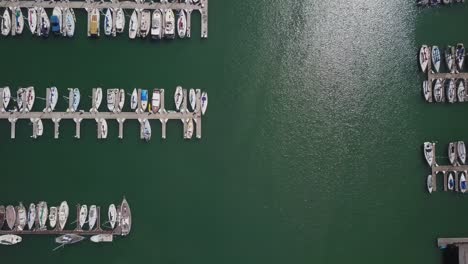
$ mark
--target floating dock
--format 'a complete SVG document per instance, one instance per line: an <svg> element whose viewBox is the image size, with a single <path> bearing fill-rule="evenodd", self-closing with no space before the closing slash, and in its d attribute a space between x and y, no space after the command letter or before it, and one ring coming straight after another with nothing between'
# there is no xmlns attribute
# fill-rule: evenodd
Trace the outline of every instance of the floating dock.
<svg viewBox="0 0 468 264"><path fill-rule="evenodd" d="M458 247L458 263L461 264L468 264L468 238L438 238L437 243L439 248L444 249L448 247L449 246L454 246Z"/></svg>
<svg viewBox="0 0 468 264"><path fill-rule="evenodd" d="M177 10L184 10L187 14L187 30L186 37L191 37L191 12L198 11L201 15L201 38L208 38L208 0L201 0L197 3L193 3L189 0L185 2L176 2L172 3L166 2L123 1L114 0L110 1L46 1L40 0L34 1L28 0L24 1L12 0L14 1L0 0L0 7L6 8L13 7L27 8L36 7L42 7L46 9L52 9L57 6L62 8L85 9L85 10L113 8L150 10L159 9L163 11L168 9Z"/></svg>
<svg viewBox="0 0 468 264"><path fill-rule="evenodd" d="M431 168L432 182L433 192L437 191L437 175L441 173L443 174L444 190L445 191L449 191L448 186L448 177L449 173L453 173L454 175L454 179L455 183L454 190L456 192L460 192L459 187L459 177L462 172L464 172L466 176L467 175L468 169L468 165L461 165L457 163L456 165L438 165L435 161L434 164ZM436 145L435 143L433 149L434 157L436 157Z"/></svg>

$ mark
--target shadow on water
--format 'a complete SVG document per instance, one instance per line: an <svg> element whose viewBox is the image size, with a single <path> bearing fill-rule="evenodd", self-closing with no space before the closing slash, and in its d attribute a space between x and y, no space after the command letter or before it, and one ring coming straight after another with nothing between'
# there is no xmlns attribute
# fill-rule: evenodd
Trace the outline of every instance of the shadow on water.
<svg viewBox="0 0 468 264"><path fill-rule="evenodd" d="M442 259L442 264L457 264L459 263L458 258L458 247L454 246L448 246L447 248L442 251L443 252Z"/></svg>

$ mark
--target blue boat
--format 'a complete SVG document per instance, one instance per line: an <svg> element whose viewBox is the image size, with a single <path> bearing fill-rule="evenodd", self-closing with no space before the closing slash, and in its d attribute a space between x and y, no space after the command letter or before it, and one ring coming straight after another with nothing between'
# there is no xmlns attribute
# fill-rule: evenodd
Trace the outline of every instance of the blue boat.
<svg viewBox="0 0 468 264"><path fill-rule="evenodd" d="M146 110L148 103L148 90L141 90L141 109L142 111L146 111Z"/></svg>
<svg viewBox="0 0 468 264"><path fill-rule="evenodd" d="M53 33L58 34L59 34L61 29L60 26L60 22L58 17L54 15L52 15L51 18L51 28Z"/></svg>

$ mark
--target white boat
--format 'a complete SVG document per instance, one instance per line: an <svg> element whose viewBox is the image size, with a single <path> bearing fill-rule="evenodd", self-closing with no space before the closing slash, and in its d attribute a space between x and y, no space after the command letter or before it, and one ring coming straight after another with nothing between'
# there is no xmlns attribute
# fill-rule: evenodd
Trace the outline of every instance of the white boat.
<svg viewBox="0 0 468 264"><path fill-rule="evenodd" d="M36 215L38 220L38 224L40 229L46 229L46 224L48 217L48 210L47 203L43 201L40 201L36 207L37 211Z"/></svg>
<svg viewBox="0 0 468 264"><path fill-rule="evenodd" d="M107 8L106 13L105 11L104 26L104 31L105 35L109 35L108 36L112 34L113 23L112 12L110 8Z"/></svg>
<svg viewBox="0 0 468 264"><path fill-rule="evenodd" d="M432 49L432 61L434 68L436 72L439 72L440 68L441 55L440 50L438 47L439 46L433 46Z"/></svg>
<svg viewBox="0 0 468 264"><path fill-rule="evenodd" d="M419 57L420 66L423 73L424 72L425 72L427 68L429 59L429 51L427 45L423 45L420 50Z"/></svg>
<svg viewBox="0 0 468 264"><path fill-rule="evenodd" d="M31 111L35 101L35 91L33 87L30 87L26 88L26 109L27 111Z"/></svg>
<svg viewBox="0 0 468 264"><path fill-rule="evenodd" d="M37 31L38 19L37 8L35 7L31 8L28 8L28 22L29 28L32 34L35 34Z"/></svg>
<svg viewBox="0 0 468 264"><path fill-rule="evenodd" d="M89 226L89 230L92 230L94 227L96 223L97 219L97 210L96 205L91 205L89 211L89 218L88 216L89 221L88 222Z"/></svg>
<svg viewBox="0 0 468 264"><path fill-rule="evenodd" d="M120 89L118 94L119 98L118 96L118 106L117 104L119 111L122 111L124 106L125 100L125 91L124 89Z"/></svg>
<svg viewBox="0 0 468 264"><path fill-rule="evenodd" d="M26 89L24 88L19 88L17 91L17 102L18 108L21 112L23 108L23 95L26 91Z"/></svg>
<svg viewBox="0 0 468 264"><path fill-rule="evenodd" d="M120 212L119 226L121 227L121 234L124 236L129 234L131 230L132 221L131 214L131 210L129 205L126 199L124 198L120 206L120 210L118 210L118 214Z"/></svg>
<svg viewBox="0 0 468 264"><path fill-rule="evenodd" d="M161 93L159 89L155 89L153 90L152 99L152 111L153 113L157 113L159 111L161 102Z"/></svg>
<svg viewBox="0 0 468 264"><path fill-rule="evenodd" d="M34 203L31 203L29 207L28 214L28 218L27 223L29 231L30 230L32 230L35 222L36 220L36 207Z"/></svg>
<svg viewBox="0 0 468 264"><path fill-rule="evenodd" d="M135 110L137 108L138 104L137 97L138 99L138 93L136 88L134 88L133 92L132 92L130 105L132 110Z"/></svg>
<svg viewBox="0 0 468 264"><path fill-rule="evenodd" d="M79 214L79 218L78 219L80 228L84 228L83 227L86 222L87 217L88 213L87 206L85 205L81 205Z"/></svg>
<svg viewBox="0 0 468 264"><path fill-rule="evenodd" d="M145 38L148 34L150 30L151 24L151 14L149 10L144 10L141 12L140 31L140 36L143 38Z"/></svg>
<svg viewBox="0 0 468 264"><path fill-rule="evenodd" d="M117 218L117 212L116 208L114 204L112 204L109 206L108 213L108 220L110 224L112 229L116 228L115 227L116 222Z"/></svg>
<svg viewBox="0 0 468 264"><path fill-rule="evenodd" d="M145 119L143 125L143 138L145 141L149 141L151 138L152 133L150 123L147 119Z"/></svg>
<svg viewBox="0 0 468 264"><path fill-rule="evenodd" d="M0 205L0 230L2 229L5 222L6 214L6 210L4 206L2 205Z"/></svg>
<svg viewBox="0 0 468 264"><path fill-rule="evenodd" d="M424 155L429 166L432 166L434 163L434 145L436 144L428 142L424 142Z"/></svg>
<svg viewBox="0 0 468 264"><path fill-rule="evenodd" d="M101 119L100 124L101 122L101 137L102 139L106 139L108 134L108 127L106 119ZM90 209L91 211L91 208Z"/></svg>
<svg viewBox="0 0 468 264"><path fill-rule="evenodd" d="M11 19L10 14L7 8L6 8L2 17L1 26L1 32L3 36L8 36L11 30Z"/></svg>
<svg viewBox="0 0 468 264"><path fill-rule="evenodd" d="M164 21L165 22L164 29L164 34L167 38L172 39L176 38L175 37L175 19L173 11L171 9L167 9L165 12L165 16Z"/></svg>
<svg viewBox="0 0 468 264"><path fill-rule="evenodd" d="M61 7L55 6L53 9L51 19L50 18L51 22L52 31L53 33L58 35L62 35L63 26L62 23L63 22L62 11Z"/></svg>
<svg viewBox="0 0 468 264"><path fill-rule="evenodd" d="M432 193L433 189L432 182L432 175L428 175L426 183L427 183L427 188L429 193Z"/></svg>
<svg viewBox="0 0 468 264"><path fill-rule="evenodd" d="M50 207L49 218L49 224L51 228L55 228L57 221L58 210L57 207Z"/></svg>
<svg viewBox="0 0 468 264"><path fill-rule="evenodd" d="M151 31L151 35L153 39L161 39L162 37L162 16L160 10L156 9L153 11L152 18Z"/></svg>
<svg viewBox="0 0 468 264"><path fill-rule="evenodd" d="M141 109L144 113L145 112L148 105L148 90L141 90Z"/></svg>
<svg viewBox="0 0 468 264"><path fill-rule="evenodd" d="M18 35L22 34L24 27L24 17L23 15L20 7L15 7L13 12L14 12L13 14L15 18L16 28L16 34Z"/></svg>
<svg viewBox="0 0 468 264"><path fill-rule="evenodd" d="M207 92L203 92L201 96L201 106L202 114L204 115L207 109L208 101L208 97Z"/></svg>
<svg viewBox="0 0 468 264"><path fill-rule="evenodd" d="M187 129L185 137L187 139L191 139L193 135L194 129L193 119L190 118L187 122Z"/></svg>
<svg viewBox="0 0 468 264"><path fill-rule="evenodd" d="M135 38L138 33L139 24L138 21L138 17L137 10L134 10L132 14L130 19L129 32L129 38L131 39L135 39Z"/></svg>
<svg viewBox="0 0 468 264"><path fill-rule="evenodd" d="M195 112L196 104L196 94L194 89L192 87L189 91L189 99L190 105L193 111L194 110Z"/></svg>
<svg viewBox="0 0 468 264"><path fill-rule="evenodd" d="M459 182L460 187L460 191L463 193L465 193L467 189L466 178L465 179L465 174L466 173L462 172L460 178L460 184Z"/></svg>
<svg viewBox="0 0 468 264"><path fill-rule="evenodd" d="M68 37L74 37L76 18L72 8L67 8L64 13L64 30L63 34Z"/></svg>
<svg viewBox="0 0 468 264"><path fill-rule="evenodd" d="M9 235L1 235L0 238L0 244L3 245L13 245L21 242L22 240L23 239L19 236L11 234L7 234Z"/></svg>
<svg viewBox="0 0 468 264"><path fill-rule="evenodd" d="M450 79L448 83L448 86L446 90L448 102L453 103L455 102L457 95L456 96L456 91L454 79Z"/></svg>
<svg viewBox="0 0 468 264"><path fill-rule="evenodd" d="M185 38L187 30L187 21L186 17L185 12L184 10L180 10L179 12L177 25L178 33L179 37L181 38Z"/></svg>
<svg viewBox="0 0 468 264"><path fill-rule="evenodd" d="M44 8L40 7L39 10L39 18L40 16L38 34L39 36L48 37L50 30L50 21L48 16Z"/></svg>
<svg viewBox="0 0 468 264"><path fill-rule="evenodd" d="M41 119L37 118L37 133L36 131L37 135L38 136L42 136L43 134L43 123Z"/></svg>
<svg viewBox="0 0 468 264"><path fill-rule="evenodd" d="M86 238L85 237L75 234L65 234L55 239L55 242L63 245L67 245L76 243L81 241Z"/></svg>
<svg viewBox="0 0 468 264"><path fill-rule="evenodd" d="M466 93L465 90L464 86L464 82L462 79L459 83L458 87L457 92L458 101L460 102L464 102L465 100Z"/></svg>
<svg viewBox="0 0 468 264"><path fill-rule="evenodd" d="M458 160L459 160L461 164L465 164L466 158L466 149L465 145L463 141L458 141L457 144L457 152Z"/></svg>
<svg viewBox="0 0 468 264"><path fill-rule="evenodd" d="M454 47L450 46L448 46L445 52L445 60L448 68L450 72L454 72L454 56L455 50L454 52Z"/></svg>
<svg viewBox="0 0 468 264"><path fill-rule="evenodd" d="M183 101L183 91L181 86L177 86L175 91L174 98L176 110L179 110L181 105Z"/></svg>
<svg viewBox="0 0 468 264"><path fill-rule="evenodd" d="M74 88L73 90L72 105L73 112L75 112L77 111L79 106L80 100L81 97L80 92L78 88Z"/></svg>
<svg viewBox="0 0 468 264"><path fill-rule="evenodd" d="M90 240L95 243L108 242L113 242L113 235L111 234L99 234L91 237Z"/></svg>
<svg viewBox="0 0 468 264"><path fill-rule="evenodd" d="M20 231L24 230L25 225L26 227L27 221L27 212L25 208L21 202L20 201L19 205L16 210L17 214L16 221L16 229Z"/></svg>
<svg viewBox="0 0 468 264"><path fill-rule="evenodd" d="M437 79L435 84L434 87L434 91L433 89L434 94L434 98L436 102L442 102L443 94L443 88L441 79Z"/></svg>
<svg viewBox="0 0 468 264"><path fill-rule="evenodd" d="M3 89L3 93L2 97L3 95L2 101L3 99L3 108L6 109L7 109L8 106L11 99L11 92L9 88L10 87L4 87Z"/></svg>
<svg viewBox="0 0 468 264"><path fill-rule="evenodd" d="M53 111L54 111L55 108L58 101L58 90L55 86L50 88L50 110Z"/></svg>
<svg viewBox="0 0 468 264"><path fill-rule="evenodd" d="M429 89L428 81L423 81L423 94L426 101L429 102L431 100L432 96L431 91Z"/></svg>
<svg viewBox="0 0 468 264"><path fill-rule="evenodd" d="M8 205L6 208L6 217L7 227L8 225L9 229L13 229L15 227L16 219L16 212L15 208L11 205Z"/></svg>
<svg viewBox="0 0 468 264"><path fill-rule="evenodd" d="M107 92L107 106L109 111L114 112L112 111L116 110L116 104L115 106L116 100L116 94L115 89L108 89Z"/></svg>
<svg viewBox="0 0 468 264"><path fill-rule="evenodd" d="M450 191L453 191L454 189L455 184L453 174L454 173L450 172L448 178L447 182L447 186Z"/></svg>
<svg viewBox="0 0 468 264"><path fill-rule="evenodd" d="M122 33L124 29L125 25L125 16L122 8L117 8L115 12L116 12L116 19L115 24L116 32L118 33Z"/></svg>
<svg viewBox="0 0 468 264"><path fill-rule="evenodd" d="M58 219L60 229L63 230L66 224L69 214L69 207L66 201L63 201L60 206L59 208Z"/></svg>
<svg viewBox="0 0 468 264"><path fill-rule="evenodd" d="M457 45L456 52L456 62L457 66L460 71L463 69L463 65L465 56L465 49L463 44L462 43L458 43Z"/></svg>
<svg viewBox="0 0 468 264"><path fill-rule="evenodd" d="M102 90L102 88L96 88L95 97L95 109L98 110L100 106L100 105L102 102L103 95Z"/></svg>

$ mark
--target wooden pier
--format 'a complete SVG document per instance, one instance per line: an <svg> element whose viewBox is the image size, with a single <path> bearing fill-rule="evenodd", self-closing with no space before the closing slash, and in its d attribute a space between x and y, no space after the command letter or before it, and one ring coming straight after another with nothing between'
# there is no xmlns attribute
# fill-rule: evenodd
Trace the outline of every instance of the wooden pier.
<svg viewBox="0 0 468 264"><path fill-rule="evenodd" d="M113 8L149 10L159 9L163 11L168 9L177 10L184 10L187 14L187 30L186 37L191 37L191 13L195 11L199 11L201 15L201 38L208 38L208 0L201 0L197 3L194 3L190 0L186 0L186 2L178 2L170 3L166 1L159 2L131 1L120 1L116 0L108 1L47 1L40 0L34 1L29 0L21 1L15 0L11 1L7 0L0 0L0 7L6 8L13 7L27 8L36 7L42 7L46 9L52 9L57 6L63 8L86 9L84 10ZM16 24L13 22L12 26Z"/></svg>

